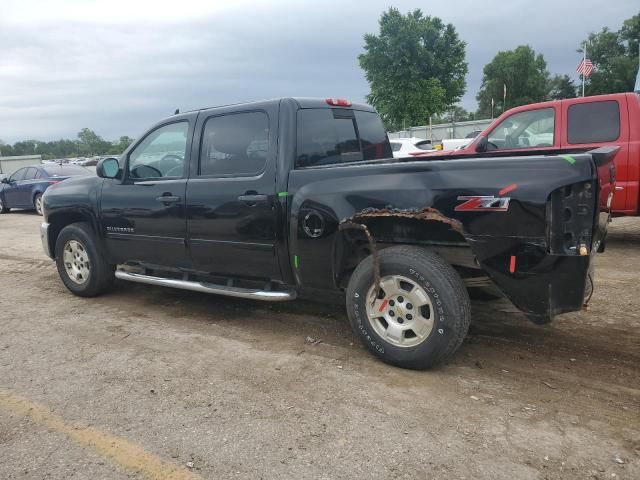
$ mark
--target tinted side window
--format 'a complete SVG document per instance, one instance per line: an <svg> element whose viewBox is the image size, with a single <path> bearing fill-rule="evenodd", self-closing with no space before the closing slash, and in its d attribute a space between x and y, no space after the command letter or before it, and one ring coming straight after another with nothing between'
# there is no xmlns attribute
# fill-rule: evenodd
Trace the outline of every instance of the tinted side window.
<svg viewBox="0 0 640 480"><path fill-rule="evenodd" d="M166 177L181 177L183 174L187 142L188 122L182 121L158 128L147 136L130 154L128 168L130 177L136 179L154 179Z"/></svg>
<svg viewBox="0 0 640 480"><path fill-rule="evenodd" d="M37 169L33 167L29 167L31 168L28 168L24 178L24 180L32 180L36 178L37 170Z"/></svg>
<svg viewBox="0 0 640 480"><path fill-rule="evenodd" d="M200 175L237 175L244 176L256 175L262 172L266 165L268 150L269 121L267 115L263 112L248 112L224 115L207 119L204 127L199 170Z"/></svg>
<svg viewBox="0 0 640 480"><path fill-rule="evenodd" d="M344 109L300 109L297 115L297 152L296 167L303 167L320 165L344 163L362 160L363 156L358 138L356 134L355 119L352 110Z"/></svg>
<svg viewBox="0 0 640 480"><path fill-rule="evenodd" d="M23 180L27 170L26 168L22 168L24 169L20 169L11 175L10 180L11 181L18 181Z"/></svg>
<svg viewBox="0 0 640 480"><path fill-rule="evenodd" d="M570 106L568 110L568 143L573 144L591 143L615 141L620 136L620 115L618 101L607 101L576 104Z"/></svg>
<svg viewBox="0 0 640 480"><path fill-rule="evenodd" d="M361 144L363 159L366 160L389 158L393 156L385 129L380 118L377 113L355 110L355 118L357 122L358 131Z"/></svg>

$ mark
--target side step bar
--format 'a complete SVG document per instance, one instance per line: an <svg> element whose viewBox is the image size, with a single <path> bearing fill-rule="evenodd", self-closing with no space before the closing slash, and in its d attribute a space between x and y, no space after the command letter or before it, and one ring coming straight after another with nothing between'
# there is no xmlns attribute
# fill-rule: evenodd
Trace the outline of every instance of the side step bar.
<svg viewBox="0 0 640 480"><path fill-rule="evenodd" d="M293 290L276 291L278 290L267 290L247 289L213 284L209 283L165 278L128 272L118 269L115 273L116 278L134 282L180 289L206 293L215 294L266 301L281 301L294 300L297 293Z"/></svg>

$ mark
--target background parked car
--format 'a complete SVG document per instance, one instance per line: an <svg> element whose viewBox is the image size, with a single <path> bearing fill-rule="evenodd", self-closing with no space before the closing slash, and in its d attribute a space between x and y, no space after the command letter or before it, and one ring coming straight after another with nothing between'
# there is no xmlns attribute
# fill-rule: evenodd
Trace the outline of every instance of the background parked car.
<svg viewBox="0 0 640 480"><path fill-rule="evenodd" d="M29 209L35 209L38 214L42 215L42 195L49 186L71 177L92 175L92 172L80 166L51 164L44 164L35 166L25 167L14 172L10 177L0 180L0 213L8 213L12 208Z"/></svg>
<svg viewBox="0 0 640 480"><path fill-rule="evenodd" d="M412 137L408 138L390 139L390 142L394 158L401 158L410 156L412 152L424 153L426 151L432 151L433 148L430 140L426 140L421 138Z"/></svg>

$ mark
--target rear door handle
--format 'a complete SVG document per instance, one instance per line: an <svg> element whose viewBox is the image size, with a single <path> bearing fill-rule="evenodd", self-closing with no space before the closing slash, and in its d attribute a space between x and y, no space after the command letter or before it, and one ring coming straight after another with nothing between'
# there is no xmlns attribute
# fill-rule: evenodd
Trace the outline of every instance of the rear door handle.
<svg viewBox="0 0 640 480"><path fill-rule="evenodd" d="M250 206L256 205L257 203L266 202L268 201L269 197L268 195L260 194L246 194L238 197L238 201L246 204Z"/></svg>
<svg viewBox="0 0 640 480"><path fill-rule="evenodd" d="M166 204L171 203L175 203L181 200L181 197L172 195L161 195L163 196L156 197L156 200Z"/></svg>

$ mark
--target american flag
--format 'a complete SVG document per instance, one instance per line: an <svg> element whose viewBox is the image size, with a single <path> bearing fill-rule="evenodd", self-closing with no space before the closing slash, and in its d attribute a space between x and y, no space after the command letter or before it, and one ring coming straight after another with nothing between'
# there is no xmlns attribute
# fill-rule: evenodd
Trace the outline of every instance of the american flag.
<svg viewBox="0 0 640 480"><path fill-rule="evenodd" d="M593 70L593 63L588 59L583 59L578 66L576 70L577 73L587 78L590 76Z"/></svg>

